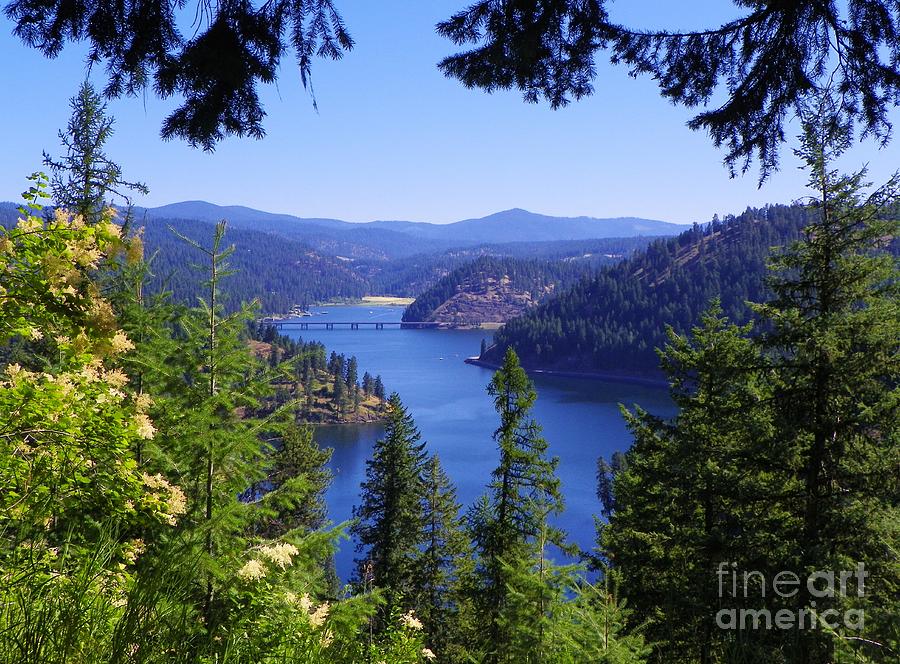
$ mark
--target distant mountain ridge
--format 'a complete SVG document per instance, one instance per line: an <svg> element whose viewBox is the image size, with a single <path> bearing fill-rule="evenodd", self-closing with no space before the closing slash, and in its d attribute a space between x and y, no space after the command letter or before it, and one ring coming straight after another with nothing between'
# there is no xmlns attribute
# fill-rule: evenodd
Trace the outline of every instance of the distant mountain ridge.
<svg viewBox="0 0 900 664"><path fill-rule="evenodd" d="M684 230L686 226L663 221L630 217L609 218L579 217L557 217L539 214L516 208L479 218L467 219L447 224L420 222L383 220L361 223L353 223L329 218L304 218L291 215L266 212L242 206L220 206L203 201L186 201L153 208L137 208L137 214L155 218L195 219L201 221L217 221L225 218L234 226L287 234L296 237L304 231L341 231L362 238L366 235L379 237L388 232L399 242L404 237L413 237L421 241L458 246L516 241L578 240L623 237L676 235Z"/></svg>
<svg viewBox="0 0 900 664"><path fill-rule="evenodd" d="M238 206L224 208L197 200L159 208L134 210L134 227L143 227L146 256L153 257L153 278L149 291L170 290L176 301L191 303L202 293L202 275L190 267L197 259L195 252L169 232L170 227L205 244L213 235L213 222L226 216L230 221L226 242L235 243L237 250L230 260L237 273L228 283L223 301L230 311L243 300L259 299L264 313L285 313L295 304L306 306L313 303L372 295L418 296L452 271L482 256L508 257L562 263L574 269L592 269L614 263L646 245L654 238L647 236L582 240L522 241L517 234L501 243L461 243L438 239L424 239L405 233L378 228L376 224L354 224L337 220L316 219L304 224L289 215L272 214ZM0 203L0 225L12 225L20 215L14 203ZM415 222L393 222L399 226Z"/></svg>

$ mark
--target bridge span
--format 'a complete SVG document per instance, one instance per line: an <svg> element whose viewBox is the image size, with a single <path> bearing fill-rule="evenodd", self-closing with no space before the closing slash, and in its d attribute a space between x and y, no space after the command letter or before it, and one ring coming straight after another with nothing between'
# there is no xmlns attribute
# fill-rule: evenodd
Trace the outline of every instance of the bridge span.
<svg viewBox="0 0 900 664"><path fill-rule="evenodd" d="M441 327L442 323L430 321L321 321L305 321L301 319L283 319L263 318L262 322L278 329L297 329L301 330L318 329L332 330L337 329L374 329L379 330L387 327L403 329L436 329Z"/></svg>

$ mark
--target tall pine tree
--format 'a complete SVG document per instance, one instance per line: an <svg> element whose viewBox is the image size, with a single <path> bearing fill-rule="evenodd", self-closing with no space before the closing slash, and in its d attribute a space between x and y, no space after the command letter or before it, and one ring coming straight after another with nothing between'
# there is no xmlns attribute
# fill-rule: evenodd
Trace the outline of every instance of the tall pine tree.
<svg viewBox="0 0 900 664"><path fill-rule="evenodd" d="M773 261L772 300L756 310L771 322L772 331L763 341L775 364L775 392L780 442L789 452L799 490L785 506L797 520L792 537L796 556L791 568L804 577L817 570L853 570L862 563L870 575L862 597L837 593L832 597L817 597L802 585L795 606L822 615L830 609L842 613L851 607L867 611L865 632L841 629L795 630L790 651L792 662L827 662L851 647L855 656L888 661L900 651L896 612L899 608L900 570L897 563L900 538L888 525L900 510L900 352L900 289L896 256L883 249L897 237L898 223L885 217L897 203L900 180L896 175L885 185L866 195L865 169L848 177L832 169L833 162L850 143L850 128L840 122L840 106L826 94L817 108L810 110L798 154L808 166L810 188L817 192L808 206L813 216L803 239Z"/></svg>
<svg viewBox="0 0 900 664"><path fill-rule="evenodd" d="M557 460L547 458L547 442L541 435L541 427L529 416L537 395L514 351L509 349L501 366L487 388L500 418L500 425L494 433L500 455L499 465L493 472L487 495L470 510L470 525L477 557L474 597L480 623L484 626L480 647L489 662L516 661L524 652L514 647L523 643L519 629L528 630L530 626L539 624L543 616L543 587L524 615L522 603L511 601L518 591L513 585L518 576L513 572L518 568L531 566L536 560L545 564L544 552L546 543L562 544L562 535L547 524L549 517L561 513L563 505L559 482L555 475ZM517 614L523 621L510 619ZM550 578L542 577L541 584ZM523 620L529 615L533 620Z"/></svg>
<svg viewBox="0 0 900 664"><path fill-rule="evenodd" d="M352 510L357 523L351 529L357 540L357 550L364 555L357 560L357 581L366 588L372 584L383 590L386 602L382 615L389 616L393 611L413 609L419 582L416 574L423 529L422 501L424 496L423 474L426 456L420 434L398 395L394 393L389 397L385 436L376 442L366 468L366 478L361 487L361 504Z"/></svg>
<svg viewBox="0 0 900 664"><path fill-rule="evenodd" d="M470 545L467 539L460 505L457 501L455 488L441 466L438 456L434 455L426 463L423 478L422 512L423 518L422 549L418 559L416 610L425 627L428 646L446 661L453 661L453 653L458 653L465 602L461 592L460 574L470 562Z"/></svg>

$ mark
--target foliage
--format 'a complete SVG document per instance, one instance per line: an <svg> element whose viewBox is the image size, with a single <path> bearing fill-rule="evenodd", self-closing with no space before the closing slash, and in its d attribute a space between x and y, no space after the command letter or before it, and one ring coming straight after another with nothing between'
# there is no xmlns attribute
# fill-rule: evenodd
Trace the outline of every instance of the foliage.
<svg viewBox="0 0 900 664"><path fill-rule="evenodd" d="M485 626L478 643L489 662L514 661L534 645L522 636L542 620L544 611L541 601L516 601L523 591L522 582L531 579L530 575L516 575L518 571L530 568L538 556L543 570L545 543L562 544L562 534L549 527L549 517L562 512L562 498L555 472L558 460L546 458L547 442L540 436L540 426L529 417L537 396L533 385L521 367L514 352L510 349L488 387L500 419L500 424L494 435L501 456L488 488L489 493L471 509L469 519L477 561L473 582L473 599L479 623ZM549 579L542 576L538 579L538 593L542 593Z"/></svg>
<svg viewBox="0 0 900 664"><path fill-rule="evenodd" d="M116 366L116 357L134 346L118 327L108 302L102 298L94 281L100 262L122 248L117 227L106 219L91 226L59 210L49 222L34 215L45 180L38 178L29 195L31 210L23 208L20 223L0 236L0 337L7 341L22 337L46 343L49 365L36 372L8 363L1 386L0 480L5 488L0 503L0 527L7 552L21 546L35 549L35 560L48 566L51 548L67 543L89 555L91 544L99 541L103 522L119 522L124 532L175 519L183 509L181 492L160 476L148 477L129 457L135 442L153 437L155 430L146 413L147 404L123 392L127 378Z"/></svg>
<svg viewBox="0 0 900 664"><path fill-rule="evenodd" d="M308 82L314 56L338 59L354 44L331 0L304 0L256 6L247 1L214 8L201 6L184 10L188 17L179 12L183 4L152 8L135 1L122 6L109 2L75 6L62 2L46 3L29 0L12 0L5 8L6 15L16 23L15 35L50 58L58 55L67 41L89 40L91 61L105 61L109 80L104 92L107 97L138 94L152 86L161 97L180 96L184 101L165 119L162 138L180 138L209 151L228 135L262 137L264 113L257 92L257 84L274 82L280 60L290 50L294 51L304 86ZM183 33L185 19L190 25L192 15L196 30L190 38Z"/></svg>
<svg viewBox="0 0 900 664"><path fill-rule="evenodd" d="M464 658L465 653L461 646L464 641L470 602L464 594L462 578L470 569L471 545L466 536L465 524L460 505L457 501L455 488L441 466L439 458L436 454L427 459L423 474L422 517L423 527L421 548L417 561L417 589L414 596L418 614L426 627L426 642L433 651L441 654L441 661L453 661Z"/></svg>
<svg viewBox="0 0 900 664"><path fill-rule="evenodd" d="M555 109L593 93L597 51L609 50L611 63L625 65L633 76L645 74L657 81L662 95L677 104L705 109L689 122L691 129L708 131L716 146L727 145L725 161L732 171L748 169L753 158L759 161L761 181L777 168L784 123L802 104L815 99L821 90L834 84L843 99L841 112L847 120L861 124L865 132L886 141L892 130L887 111L900 100L900 25L900 9L885 0L864 0L842 4L801 0L785 3L744 0L736 2L740 15L716 27L651 30L617 23L610 17L604 0L555 0L551 2L479 0L438 25L438 31L458 45L472 45L471 49L445 58L439 65L445 74L487 91L518 88L529 103L545 98Z"/></svg>
<svg viewBox="0 0 900 664"><path fill-rule="evenodd" d="M115 197L130 205L129 190L146 195L149 191L144 184L124 181L120 167L105 154L104 145L112 135L114 122L106 113L106 105L90 83L85 80L70 102L72 113L67 130L59 132L59 138L67 154L59 161L52 159L48 154L44 153L44 164L53 172L53 197L55 205L79 215L88 223L98 220L109 203L107 197Z"/></svg>

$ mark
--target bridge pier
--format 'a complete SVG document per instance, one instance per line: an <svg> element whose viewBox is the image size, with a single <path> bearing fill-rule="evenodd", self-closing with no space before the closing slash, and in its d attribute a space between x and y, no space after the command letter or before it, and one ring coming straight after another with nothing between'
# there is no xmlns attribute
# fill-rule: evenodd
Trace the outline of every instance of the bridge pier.
<svg viewBox="0 0 900 664"><path fill-rule="evenodd" d="M376 322L375 327L375 329L383 329L384 326L383 323Z"/></svg>
<svg viewBox="0 0 900 664"><path fill-rule="evenodd" d="M326 328L327 330L331 330L334 329L334 324L332 323L326 323Z"/></svg>
<svg viewBox="0 0 900 664"><path fill-rule="evenodd" d="M359 324L357 323L351 323L350 325L352 330L359 329Z"/></svg>

